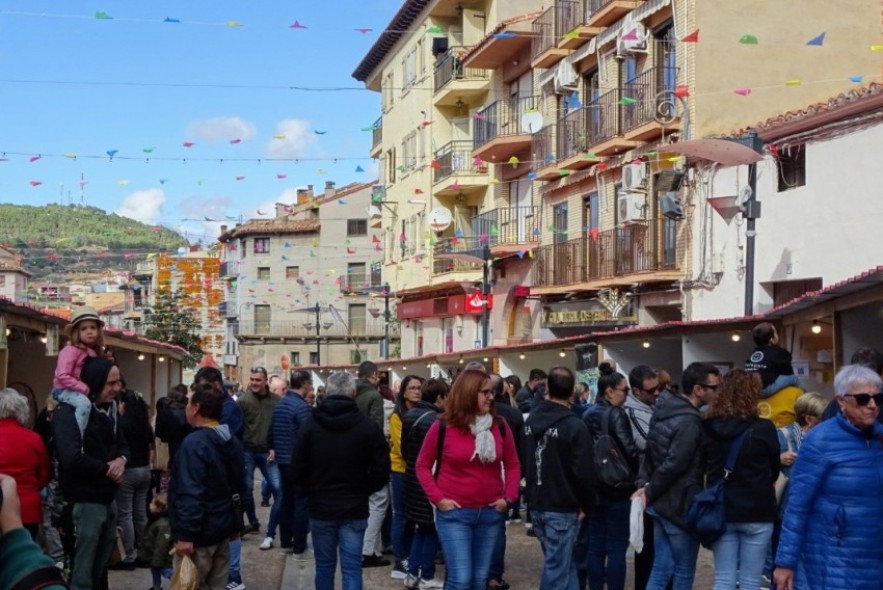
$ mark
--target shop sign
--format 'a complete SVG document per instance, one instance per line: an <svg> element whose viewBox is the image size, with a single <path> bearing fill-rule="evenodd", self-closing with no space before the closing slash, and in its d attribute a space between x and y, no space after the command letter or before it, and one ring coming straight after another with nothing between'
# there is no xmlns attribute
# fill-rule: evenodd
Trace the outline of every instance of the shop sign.
<svg viewBox="0 0 883 590"><path fill-rule="evenodd" d="M619 309L616 315L597 301L587 301L585 302L578 302L544 305L543 310L541 324L543 328L570 328L604 326L619 326L637 324L637 318L633 313L631 304L623 309Z"/></svg>

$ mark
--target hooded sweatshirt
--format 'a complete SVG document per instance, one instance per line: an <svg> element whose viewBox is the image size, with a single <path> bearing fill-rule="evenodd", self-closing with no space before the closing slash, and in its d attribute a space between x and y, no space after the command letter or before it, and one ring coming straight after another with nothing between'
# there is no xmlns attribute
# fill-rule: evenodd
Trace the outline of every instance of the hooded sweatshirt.
<svg viewBox="0 0 883 590"><path fill-rule="evenodd" d="M527 484L526 497L532 510L568 513L574 513L581 509L588 514L594 503L594 488L592 458L593 441L585 424L570 408L553 402L543 401L533 407L524 427L524 470Z"/></svg>
<svg viewBox="0 0 883 590"><path fill-rule="evenodd" d="M724 468L730 446L743 431L747 433L733 470L724 487L726 517L728 522L774 522L777 513L774 486L780 470L780 447L774 424L768 420L758 418L748 421L730 417L717 417L704 421L703 426L707 438L706 453L706 476L707 486L720 481L724 475Z"/></svg>
<svg viewBox="0 0 883 590"><path fill-rule="evenodd" d="M299 433L292 465L292 478L297 485L303 486L308 498L308 510L311 517L321 520L357 520L368 518L368 497L388 483L390 474L389 447L380 427L360 412L355 400L347 396L333 395L326 398L314 412L313 420L303 425Z"/></svg>

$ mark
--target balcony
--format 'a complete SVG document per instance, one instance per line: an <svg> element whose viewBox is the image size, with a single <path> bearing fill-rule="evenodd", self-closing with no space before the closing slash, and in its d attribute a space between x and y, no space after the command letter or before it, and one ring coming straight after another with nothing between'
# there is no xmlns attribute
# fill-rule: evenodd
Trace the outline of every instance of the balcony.
<svg viewBox="0 0 883 590"><path fill-rule="evenodd" d="M219 276L224 279L235 279L238 277L240 270L240 261L237 260L233 261L227 261L220 264L219 271Z"/></svg>
<svg viewBox="0 0 883 590"><path fill-rule="evenodd" d="M585 0L587 4L587 9L588 17L586 23L586 27L601 28L607 27L615 23L642 3L643 0Z"/></svg>
<svg viewBox="0 0 883 590"><path fill-rule="evenodd" d="M256 321L250 318L239 322L239 328L238 335L245 337L274 337L297 338L305 339L306 342L315 341L316 336L315 317L304 315L304 319L298 320L264 321ZM385 322L381 314L376 318L368 317L363 321L348 321L350 332L339 322L324 321L318 333L321 338L345 339L351 336L371 338L383 338L385 330ZM397 324L390 323L390 336L399 337ZM323 326L330 324L327 328Z"/></svg>
<svg viewBox="0 0 883 590"><path fill-rule="evenodd" d="M548 125L532 136L531 150L536 161L532 164L538 180L550 180L559 177L559 172L556 164L558 159L555 153L558 147L557 142L558 128L557 124Z"/></svg>
<svg viewBox="0 0 883 590"><path fill-rule="evenodd" d="M480 279L481 265L475 259L481 259L484 244L474 237L457 238L440 238L433 248L433 275L438 275L454 273L466 273L472 275L477 273Z"/></svg>
<svg viewBox="0 0 883 590"><path fill-rule="evenodd" d="M218 309L220 317L227 319L236 319L238 312L237 298L233 296L218 304Z"/></svg>
<svg viewBox="0 0 883 590"><path fill-rule="evenodd" d="M544 11L533 23L533 39L531 55L532 59L531 64L532 68L550 68L572 52L572 49L559 47L559 40L581 23L580 2L576 0L557 0L552 6Z"/></svg>
<svg viewBox="0 0 883 590"><path fill-rule="evenodd" d="M382 143L382 128L383 122L382 117L379 117L372 126L372 146L370 152L370 156L374 158L378 157L381 151Z"/></svg>
<svg viewBox="0 0 883 590"><path fill-rule="evenodd" d="M623 122L622 111L624 105L621 102L624 95L620 88L615 88L592 101L588 106L589 110L589 151L598 155L610 156L638 146L638 142L624 138L622 134L622 126Z"/></svg>
<svg viewBox="0 0 883 590"><path fill-rule="evenodd" d="M506 161L512 156L529 148L531 144L530 130L524 131L521 120L525 113L539 108L540 96L526 97L496 101L475 114L473 122L473 156L480 158L484 161L500 163Z"/></svg>
<svg viewBox="0 0 883 590"><path fill-rule="evenodd" d="M472 218L472 231L474 236L479 236L480 243L486 239L493 255L521 250L520 246L527 248L534 247L539 240L541 233L541 207L529 206L524 207L508 207L493 209Z"/></svg>
<svg viewBox="0 0 883 590"><path fill-rule="evenodd" d="M468 47L452 47L436 61L434 72L434 85L435 95L433 99L435 106L456 106L459 100L467 104L475 103L490 90L490 74L489 70L478 68L470 68L463 66L462 59L468 51Z"/></svg>
<svg viewBox="0 0 883 590"><path fill-rule="evenodd" d="M384 295L384 286L375 279L372 283L372 276L367 276L347 275L340 284L340 292L346 295L366 295L373 294Z"/></svg>
<svg viewBox="0 0 883 590"><path fill-rule="evenodd" d="M623 86L623 94L635 100L635 104L622 106L622 126L624 139L635 141L649 141L662 135L664 125L657 121L656 116L670 120L676 111L673 96L677 79L677 68L653 67L639 74Z"/></svg>
<svg viewBox="0 0 883 590"><path fill-rule="evenodd" d="M637 282L676 280L682 276L678 269L679 251L684 246L677 236L678 222L665 218L659 218L600 232L595 236L585 236L554 244L545 245L538 248L534 284L538 292L554 292L556 287L581 284L582 288L595 289L618 285L627 285Z"/></svg>
<svg viewBox="0 0 883 590"><path fill-rule="evenodd" d="M557 146L558 169L577 170L590 166L597 161L587 156L590 141L589 122L591 116L589 107L580 107L567 114L559 120L556 142Z"/></svg>
<svg viewBox="0 0 883 590"><path fill-rule="evenodd" d="M452 196L474 192L488 186L487 165L483 162L476 160L472 154L472 141L468 140L451 141L437 151L432 163L434 191L437 196Z"/></svg>

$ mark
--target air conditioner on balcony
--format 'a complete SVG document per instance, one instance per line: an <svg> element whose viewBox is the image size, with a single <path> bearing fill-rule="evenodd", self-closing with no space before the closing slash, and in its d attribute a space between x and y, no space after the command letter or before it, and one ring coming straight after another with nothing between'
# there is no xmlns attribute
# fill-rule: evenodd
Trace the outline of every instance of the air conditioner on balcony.
<svg viewBox="0 0 883 590"><path fill-rule="evenodd" d="M626 192L619 195L617 205L617 221L621 224L627 224L644 221L644 210L646 205L645 196L640 193Z"/></svg>
<svg viewBox="0 0 883 590"><path fill-rule="evenodd" d="M643 162L635 162L627 164L622 167L621 181L624 189L628 191L638 192L642 191L646 188L647 174L647 164Z"/></svg>
<svg viewBox="0 0 883 590"><path fill-rule="evenodd" d="M617 57L623 57L630 54L639 53L648 53L649 39L649 35L647 29L639 23L627 22L623 24L617 37Z"/></svg>

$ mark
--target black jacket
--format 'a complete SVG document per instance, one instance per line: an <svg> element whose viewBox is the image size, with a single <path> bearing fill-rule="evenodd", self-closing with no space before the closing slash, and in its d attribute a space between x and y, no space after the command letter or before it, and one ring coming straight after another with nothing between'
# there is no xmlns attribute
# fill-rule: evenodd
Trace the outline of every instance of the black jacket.
<svg viewBox="0 0 883 590"><path fill-rule="evenodd" d="M117 426L116 404L109 405L109 415L93 406L84 432L81 438L74 414L73 406L61 403L55 411L52 423L56 453L59 461L59 482L65 498L72 502L110 504L114 499L118 486L107 476L108 462L120 457L129 458L129 452L122 430Z"/></svg>
<svg viewBox="0 0 883 590"><path fill-rule="evenodd" d="M434 511L424 491L417 478L415 469L417 458L430 427L439 418L440 410L435 405L425 401L421 401L403 416L402 436L401 444L402 454L406 462L405 481L405 510L408 520L426 526L434 523Z"/></svg>
<svg viewBox="0 0 883 590"><path fill-rule="evenodd" d="M180 447L172 468L172 475L168 493L168 516L173 540L192 541L195 546L210 546L218 543L240 530L235 512L232 497L234 493L239 493L243 499L245 491L243 449L237 438L232 436L227 425L215 427L201 427L189 434Z"/></svg>
<svg viewBox="0 0 883 590"><path fill-rule="evenodd" d="M567 407L553 402L546 401L534 405L524 427L524 460L522 464L527 483L525 495L532 510L569 513L574 513L581 509L587 513L591 512L595 493L592 460L593 443L585 424Z"/></svg>
<svg viewBox="0 0 883 590"><path fill-rule="evenodd" d="M292 478L295 484L303 487L308 497L309 516L323 520L354 520L368 518L368 496L379 490L389 481L390 473L389 446L381 429L372 421L361 413L354 399L343 396L333 395L326 398L320 406L314 410L314 420L304 425L299 433L292 465Z"/></svg>
<svg viewBox="0 0 883 590"><path fill-rule="evenodd" d="M131 454L125 468L146 467L150 465L150 450L154 443L154 434L150 424L147 404L136 391L126 390L120 397L120 406L119 426L122 430Z"/></svg>
<svg viewBox="0 0 883 590"><path fill-rule="evenodd" d="M169 460L173 462L179 448L182 443L188 434L193 431L192 427L186 422L186 415L184 407L180 407L166 403L160 404L158 401L157 406L156 424L155 431L156 436L169 445Z"/></svg>
<svg viewBox="0 0 883 590"><path fill-rule="evenodd" d="M645 454L636 484L640 487L646 483L645 490L648 504L661 516L681 527L686 529L685 517L694 495L701 489L704 463L703 450L703 431L700 412L681 394L663 393L657 402L647 439Z"/></svg>
<svg viewBox="0 0 883 590"><path fill-rule="evenodd" d="M611 405L605 398L599 398L596 403L590 406L582 417L594 441L602 435L604 423L609 419L608 432L615 440L619 448L632 470L633 474L637 477L639 462L639 451L636 445L628 416L622 408ZM600 499L621 500L628 499L634 491L634 487L619 489L612 488L598 481L598 492Z"/></svg>
<svg viewBox="0 0 883 590"><path fill-rule="evenodd" d="M728 522L773 522L777 515L774 485L780 470L780 447L775 426L768 420L758 418L748 421L731 418L712 418L703 423L707 439L706 450L706 486L718 482L723 478L724 468L730 445L741 432L748 430L733 470L724 487L726 517Z"/></svg>
<svg viewBox="0 0 883 590"><path fill-rule="evenodd" d="M524 417L522 413L516 408L511 405L505 395L495 397L494 404L494 410L497 416L502 418L506 421L513 436L519 458L522 458L523 447Z"/></svg>

